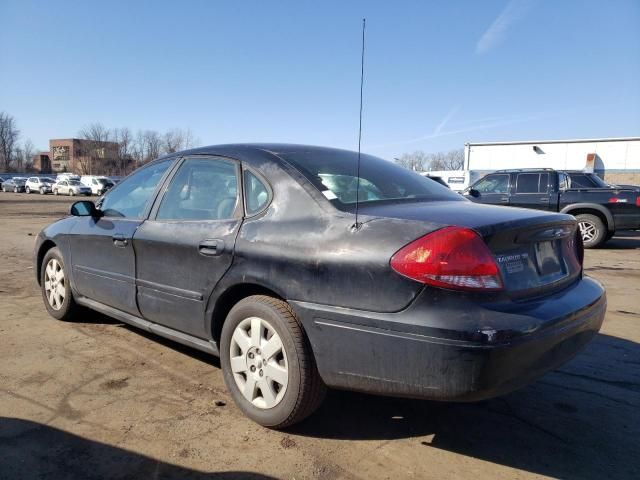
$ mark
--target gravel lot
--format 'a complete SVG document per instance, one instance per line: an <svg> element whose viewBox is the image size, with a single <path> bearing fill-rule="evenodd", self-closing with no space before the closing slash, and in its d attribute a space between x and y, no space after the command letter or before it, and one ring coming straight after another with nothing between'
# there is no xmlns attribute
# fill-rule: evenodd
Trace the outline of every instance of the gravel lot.
<svg viewBox="0 0 640 480"><path fill-rule="evenodd" d="M378 397L332 391L320 411L306 422L286 432L269 431L243 418L226 392L217 359L92 313L78 323L63 323L50 318L44 309L31 264L34 237L43 226L66 214L72 199L49 196L0 193L0 230L2 234L0 273L0 478L353 478L526 478L543 476L582 479L640 478L640 232L618 236L604 248L586 252L586 272L605 284L610 305L603 329L595 341L573 361L522 390L502 398L475 404L449 404Z"/></svg>

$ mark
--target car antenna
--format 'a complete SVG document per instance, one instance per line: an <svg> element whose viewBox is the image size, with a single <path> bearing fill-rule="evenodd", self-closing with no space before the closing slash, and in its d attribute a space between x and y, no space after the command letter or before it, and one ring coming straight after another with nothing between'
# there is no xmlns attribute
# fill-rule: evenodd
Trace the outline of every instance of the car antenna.
<svg viewBox="0 0 640 480"><path fill-rule="evenodd" d="M361 62L361 71L360 94L359 126L358 139L357 175L356 199L355 210L355 223L352 227L353 232L361 229L362 224L358 222L359 202L360 174L361 150L362 119L363 101L363 91L364 69L365 39L365 34L366 18L362 18L362 39Z"/></svg>

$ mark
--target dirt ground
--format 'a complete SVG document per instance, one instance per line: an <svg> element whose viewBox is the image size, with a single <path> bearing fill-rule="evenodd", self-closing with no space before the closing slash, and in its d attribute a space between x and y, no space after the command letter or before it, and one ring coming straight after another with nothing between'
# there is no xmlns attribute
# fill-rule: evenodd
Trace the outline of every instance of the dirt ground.
<svg viewBox="0 0 640 480"><path fill-rule="evenodd" d="M80 323L60 323L47 315L33 274L32 252L35 236L43 226L66 214L71 199L0 192L0 478L258 478L345 478L349 479L452 478L496 479L546 476L573 479L640 478L640 232L617 236L604 248L586 252L586 272L607 286L609 306L603 329L593 343L574 360L525 389L501 398L474 404L450 404L386 398L332 391L320 410L306 422L286 432L270 431L247 420L235 407L225 389L218 360L194 350L155 337L97 314L88 314Z"/></svg>

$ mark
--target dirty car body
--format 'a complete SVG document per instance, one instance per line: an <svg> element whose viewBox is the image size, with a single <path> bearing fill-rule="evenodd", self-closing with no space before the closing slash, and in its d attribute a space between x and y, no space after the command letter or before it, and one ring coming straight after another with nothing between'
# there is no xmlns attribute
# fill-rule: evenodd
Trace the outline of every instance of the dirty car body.
<svg viewBox="0 0 640 480"><path fill-rule="evenodd" d="M355 199L350 191L356 168L357 153L327 148L275 144L206 146L160 159L143 168L158 168L157 178L141 211L135 215L109 209L129 182L125 178L97 203L97 215L68 217L45 228L38 237L35 250L35 272L42 278L42 260L49 248L58 247L64 257L73 294L78 303L179 342L219 355L222 327L232 306L247 295L268 295L288 303L304 330L322 381L331 387L383 394L458 401L480 400L513 391L572 358L599 331L607 305L602 285L583 275L581 246L575 219L569 215L475 204L428 179L374 157L362 155L358 224L355 220ZM427 248L413 243L464 233L495 266L494 279L480 287L465 275L425 281L411 273L410 261ZM227 189L215 212L208 215L190 196L205 184L192 183L172 194L172 185L190 162L221 162L231 177L207 180ZM378 188L382 178L393 181L405 197L395 198ZM170 205L191 201L176 220ZM426 184L424 195L408 195L404 190L413 186L419 190ZM251 180L261 185L258 195L251 199Z"/></svg>

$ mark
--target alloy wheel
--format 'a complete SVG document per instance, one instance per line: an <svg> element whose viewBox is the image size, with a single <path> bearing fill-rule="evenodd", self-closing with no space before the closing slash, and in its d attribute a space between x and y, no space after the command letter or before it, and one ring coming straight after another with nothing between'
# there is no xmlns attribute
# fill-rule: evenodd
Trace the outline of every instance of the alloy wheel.
<svg viewBox="0 0 640 480"><path fill-rule="evenodd" d="M589 242L594 240L598 233L597 227L593 223L586 221L580 221L578 225L582 236L583 242Z"/></svg>
<svg viewBox="0 0 640 480"><path fill-rule="evenodd" d="M60 310L64 302L66 290L65 289L65 281L64 270L61 263L55 258L51 258L47 264L45 271L44 288L49 305L55 310Z"/></svg>
<svg viewBox="0 0 640 480"><path fill-rule="evenodd" d="M275 407L283 399L288 383L288 367L287 356L280 337L271 324L267 321L258 317L249 317L239 323L232 336L229 352L231 368L235 382L245 399L257 407L263 409L269 409Z"/></svg>

